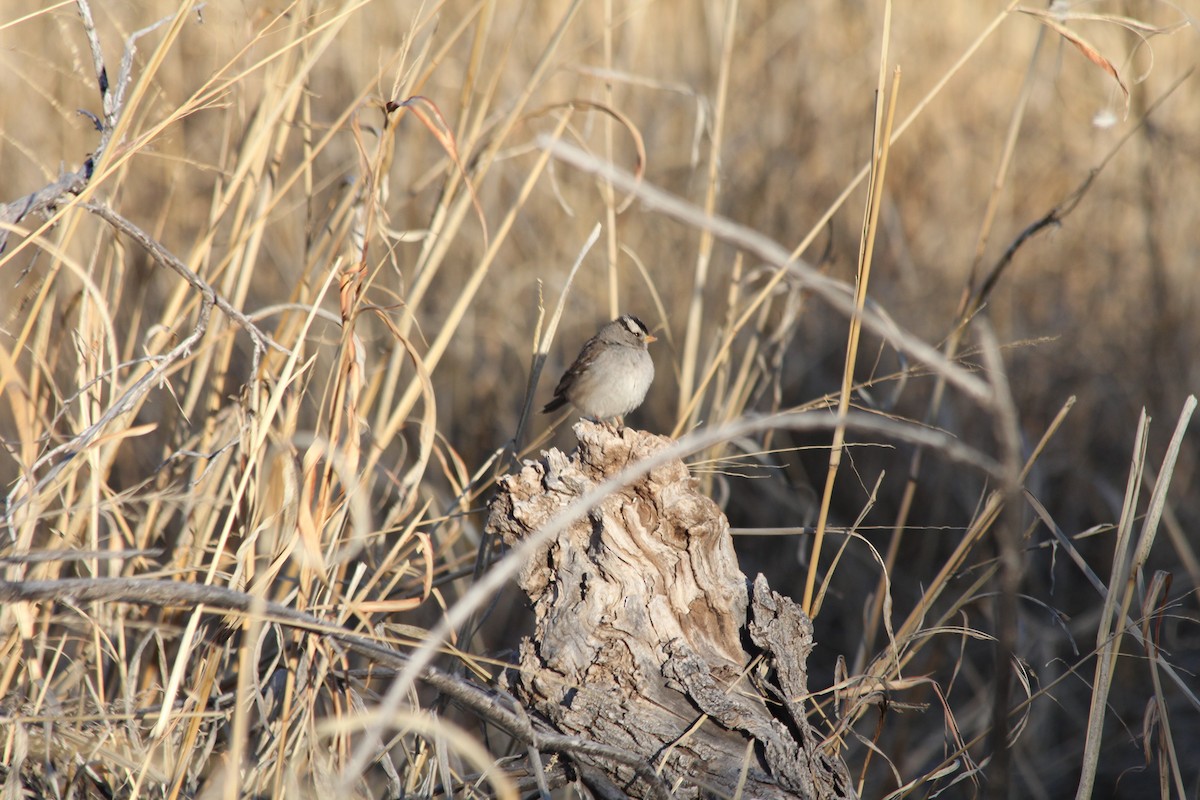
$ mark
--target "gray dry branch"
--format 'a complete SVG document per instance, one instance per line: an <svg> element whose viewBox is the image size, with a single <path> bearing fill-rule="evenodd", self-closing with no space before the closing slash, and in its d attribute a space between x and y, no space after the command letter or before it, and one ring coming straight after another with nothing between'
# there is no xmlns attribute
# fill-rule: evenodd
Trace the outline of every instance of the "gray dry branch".
<svg viewBox="0 0 1200 800"><path fill-rule="evenodd" d="M824 750L806 718L807 658L813 646L811 622L791 600L771 591L762 575L754 583L751 598L733 548L727 520L713 501L700 493L684 462L672 460L611 495L537 553L524 567L518 581L535 605L536 631L522 643L519 669L509 678L518 697L560 730L638 754L661 775L676 797L847 798L855 796L845 765L837 755ZM628 429L619 432L584 420L574 428L580 445L569 457L556 449L503 480L490 510L489 531L511 545L538 530L589 490L630 464L671 445L670 439ZM631 797L646 797L648 789L627 765L584 760L580 770L586 781L603 777Z"/></svg>

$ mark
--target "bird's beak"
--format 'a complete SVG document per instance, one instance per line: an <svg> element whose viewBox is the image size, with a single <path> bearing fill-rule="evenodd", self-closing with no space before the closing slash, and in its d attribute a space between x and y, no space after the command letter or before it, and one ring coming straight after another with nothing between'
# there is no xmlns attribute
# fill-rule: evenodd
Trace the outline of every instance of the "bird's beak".
<svg viewBox="0 0 1200 800"><path fill-rule="evenodd" d="M657 337L656 337L651 334L647 333L645 337L645 340L647 344L657 341Z"/></svg>

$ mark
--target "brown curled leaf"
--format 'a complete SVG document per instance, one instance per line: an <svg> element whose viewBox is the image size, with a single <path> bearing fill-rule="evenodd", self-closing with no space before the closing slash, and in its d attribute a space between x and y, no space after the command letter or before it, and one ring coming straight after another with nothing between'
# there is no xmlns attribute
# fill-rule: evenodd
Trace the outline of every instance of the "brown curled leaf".
<svg viewBox="0 0 1200 800"><path fill-rule="evenodd" d="M481 223L485 251L489 245L489 236L485 216L473 184L462 162L451 130L434 102L421 95L414 95L400 102L390 101L386 104L386 109L390 112L401 109L408 109L430 130L457 167L471 196L473 206Z"/></svg>
<svg viewBox="0 0 1200 800"><path fill-rule="evenodd" d="M1063 23L1060 17L1050 12L1024 7L1018 7L1018 11L1033 17L1072 44L1089 60L1107 72L1116 82L1122 91L1125 103L1125 118L1129 115L1130 93L1114 64L1100 53L1097 48Z"/></svg>

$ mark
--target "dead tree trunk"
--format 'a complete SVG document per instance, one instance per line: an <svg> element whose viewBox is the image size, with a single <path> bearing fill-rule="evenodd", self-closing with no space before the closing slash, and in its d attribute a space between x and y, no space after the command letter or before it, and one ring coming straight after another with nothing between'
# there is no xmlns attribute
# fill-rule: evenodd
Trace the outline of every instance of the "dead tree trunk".
<svg viewBox="0 0 1200 800"><path fill-rule="evenodd" d="M645 759L678 798L733 797L757 798L849 798L855 795L843 761L823 748L807 720L807 658L813 646L811 622L791 600L770 590L762 575L750 586L738 567L726 519L710 498L701 494L684 464L676 459L651 471L646 477L615 492L543 548L524 566L519 582L534 604L537 632L521 644L520 667L509 680L521 700L563 732L624 749ZM618 433L595 423L580 422L575 429L580 445L570 457L555 449L504 480L490 511L489 528L511 545L538 530L596 484L669 445L670 439L628 429ZM586 779L611 781L604 796L616 788L632 797L646 797L650 789L631 766L598 760L579 765Z"/></svg>

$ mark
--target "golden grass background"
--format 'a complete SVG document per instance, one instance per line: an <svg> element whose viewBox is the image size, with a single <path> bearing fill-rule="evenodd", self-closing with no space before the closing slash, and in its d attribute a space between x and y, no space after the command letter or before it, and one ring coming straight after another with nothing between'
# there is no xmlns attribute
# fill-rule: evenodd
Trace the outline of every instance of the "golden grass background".
<svg viewBox="0 0 1200 800"><path fill-rule="evenodd" d="M997 792L1036 797L1071 795L1094 768L1097 797L1194 794L1200 775L1183 755L1200 747L1200 709L1126 636L1105 706L1092 710L1097 646L1116 615L1048 531L1050 518L1182 675L1198 670L1196 438L1186 435L1171 469L1158 473L1186 399L1200 387L1196 208L1200 206L1200 85L1195 77L1195 8L1158 2L1076 5L1065 24L1110 60L1129 89L1129 112L1114 78L1036 17L1001 3L929 2L913 7L747 1L739 3L217 3L196 11L168 3L110 4L93 9L112 85L130 33L168 18L137 41L119 140L103 156L88 193L144 230L282 346L257 356L246 331L218 309L195 347L161 362L197 325L201 293L95 214L65 206L35 238L44 217L25 218L0 257L5 513L0 560L6 581L135 577L232 588L275 601L406 651L471 585L492 478L510 465L502 449L516 435L535 343L593 226L604 226L571 288L535 401L540 405L578 344L618 311L635 312L660 333L657 381L633 424L667 434L834 396L842 382L847 320L790 278L779 283L737 337L724 336L776 269L709 237L706 227L669 218L546 155L538 136L561 137L679 197L762 233L789 250L816 231L802 258L831 277L853 284L867 184L821 222L869 161L882 36L901 75L897 119L917 114L889 150L869 295L899 326L935 346L952 338L961 303L1023 232L1101 170L1063 220L1022 244L965 334L962 364L978 370L987 356L972 327L984 320L1001 342L1024 458L1052 428L1023 485L1047 513L1022 504L1010 524L1024 536L1016 652L1031 693L1005 775L988 774L997 615L987 477L926 453L891 574L895 621L915 620L910 639L890 646L871 618L880 567L857 539L833 568L818 624L812 687L833 685L839 656L853 675L883 674L895 684L888 713L851 695L821 711L866 795ZM1 775L30 787L71 779L130 795L297 796L302 787L399 787L414 795L479 772L471 740L497 760L514 746L459 709L436 718L459 736L396 720L395 779L379 767L347 779L357 709L387 689L386 677L341 687L338 670L364 668L321 639L257 613L233 619L239 634L222 641L184 607L100 601L6 605L0 614ZM92 57L74 4L16 3L0 17L0 203L20 199L82 163L99 136L80 109L102 113ZM813 526L830 438L777 431L707 455L805 448L696 467L739 529ZM937 426L997 459L1003 449L996 416L953 391L929 414L936 377L867 334L855 378L879 380L859 406ZM837 482L830 519L888 551L910 469L911 448L852 448ZM745 570L766 570L776 590L802 595L811 535L738 537ZM505 602L462 650L502 660L524 629L520 601ZM1127 594L1121 531L1137 538L1157 477L1173 486ZM282 713L252 702L275 679L288 686ZM1131 461L1149 469L1129 510ZM1151 417L1145 458L1135 448L1141 410ZM547 421L534 418L528 438L539 444ZM163 372L140 393L135 383L157 366ZM424 97L385 116L385 103ZM1099 751L1084 745L1100 724Z"/></svg>

